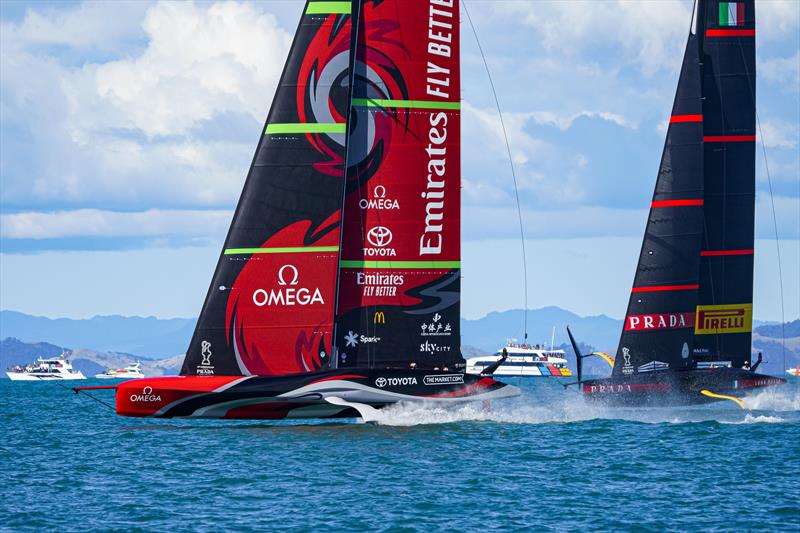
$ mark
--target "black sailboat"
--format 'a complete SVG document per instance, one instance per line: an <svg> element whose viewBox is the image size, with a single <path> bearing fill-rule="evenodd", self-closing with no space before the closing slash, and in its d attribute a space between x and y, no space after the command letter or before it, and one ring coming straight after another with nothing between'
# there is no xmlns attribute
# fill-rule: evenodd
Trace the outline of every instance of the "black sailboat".
<svg viewBox="0 0 800 533"><path fill-rule="evenodd" d="M403 401L446 403L492 399L518 395L518 390L487 377L467 375L460 351L460 113L459 11L457 0L319 0L307 2L179 377L137 379L115 386L117 414L131 416L278 419L285 418L373 416L375 408Z"/></svg>
<svg viewBox="0 0 800 533"><path fill-rule="evenodd" d="M755 388L782 383L786 380L756 373L760 360L751 365L755 191L756 87L754 0L737 1L698 0L695 32L690 31L640 255L611 378L580 382L585 395L608 402L634 404L699 403L725 396L739 396ZM582 357L573 343L579 363Z"/></svg>

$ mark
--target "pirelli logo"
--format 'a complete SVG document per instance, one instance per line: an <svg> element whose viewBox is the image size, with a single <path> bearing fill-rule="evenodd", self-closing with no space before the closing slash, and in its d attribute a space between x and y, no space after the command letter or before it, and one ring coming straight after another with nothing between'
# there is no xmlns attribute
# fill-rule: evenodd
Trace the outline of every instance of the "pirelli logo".
<svg viewBox="0 0 800 533"><path fill-rule="evenodd" d="M752 304L728 304L726 305L720 305L698 306L696 314L695 334L719 334L751 332L752 328Z"/></svg>

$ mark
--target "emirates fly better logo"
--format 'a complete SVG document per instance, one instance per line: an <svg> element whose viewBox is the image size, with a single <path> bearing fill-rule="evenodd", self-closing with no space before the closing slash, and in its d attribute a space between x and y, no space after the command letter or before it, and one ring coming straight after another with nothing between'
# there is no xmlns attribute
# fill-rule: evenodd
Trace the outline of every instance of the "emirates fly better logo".
<svg viewBox="0 0 800 533"><path fill-rule="evenodd" d="M279 269L277 275L277 289L257 289L253 294L253 303L259 307L267 306L274 307L294 306L298 305L302 306L325 303L319 288L309 288L300 286L298 269L294 265L286 264Z"/></svg>

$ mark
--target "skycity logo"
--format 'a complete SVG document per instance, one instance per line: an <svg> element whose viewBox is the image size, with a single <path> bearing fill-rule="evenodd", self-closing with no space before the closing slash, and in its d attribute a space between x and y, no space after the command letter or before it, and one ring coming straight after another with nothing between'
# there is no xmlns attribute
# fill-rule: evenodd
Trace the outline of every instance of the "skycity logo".
<svg viewBox="0 0 800 533"><path fill-rule="evenodd" d="M631 315L626 317L625 326L625 331L637 331L686 328L694 327L695 317L695 313L686 312L680 313L656 314Z"/></svg>
<svg viewBox="0 0 800 533"><path fill-rule="evenodd" d="M297 287L299 283L299 275L298 270L294 265L288 264L280 268L277 275L278 282L278 286L284 288L266 290L264 289L258 289L254 291L252 299L255 305L259 307L268 306L291 306L300 305L302 306L325 303L319 288L315 288Z"/></svg>
<svg viewBox="0 0 800 533"><path fill-rule="evenodd" d="M161 396L153 394L153 389L149 386L145 386L141 394L134 394L130 396L130 402L161 402Z"/></svg>
<svg viewBox="0 0 800 533"><path fill-rule="evenodd" d="M399 204L396 199L386 198L386 188L381 185L376 185L373 190L373 194L371 198L362 198L359 202L359 207L364 210L366 209L389 210L395 210L399 209Z"/></svg>
<svg viewBox="0 0 800 533"><path fill-rule="evenodd" d="M750 332L752 329L752 304L729 304L723 305L697 306L695 334L722 334Z"/></svg>

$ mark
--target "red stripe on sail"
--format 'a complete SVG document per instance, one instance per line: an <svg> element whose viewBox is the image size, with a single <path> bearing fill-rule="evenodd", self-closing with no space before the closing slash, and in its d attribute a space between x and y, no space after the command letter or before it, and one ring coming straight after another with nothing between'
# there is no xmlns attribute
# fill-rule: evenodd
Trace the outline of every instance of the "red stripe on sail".
<svg viewBox="0 0 800 533"><path fill-rule="evenodd" d="M700 199L688 199L686 200L673 200L653 201L651 204L651 208L677 207L684 206L704 206L704 200Z"/></svg>
<svg viewBox="0 0 800 533"><path fill-rule="evenodd" d="M755 37L755 29L710 29L706 31L706 37Z"/></svg>
<svg viewBox="0 0 800 533"><path fill-rule="evenodd" d="M676 123L699 122L703 121L703 114L689 114L687 115L672 115L670 118L670 123Z"/></svg>
<svg viewBox="0 0 800 533"><path fill-rule="evenodd" d="M704 136L704 142L756 142L756 135L723 135L721 136Z"/></svg>
<svg viewBox="0 0 800 533"><path fill-rule="evenodd" d="M704 257L729 256L735 256L754 255L754 249L736 249L734 250L703 250L700 255Z"/></svg>
<svg viewBox="0 0 800 533"><path fill-rule="evenodd" d="M665 285L661 286L639 287L634 287L632 290L633 293L646 292L677 291L682 290L694 290L699 289L699 284L694 284L692 285Z"/></svg>

